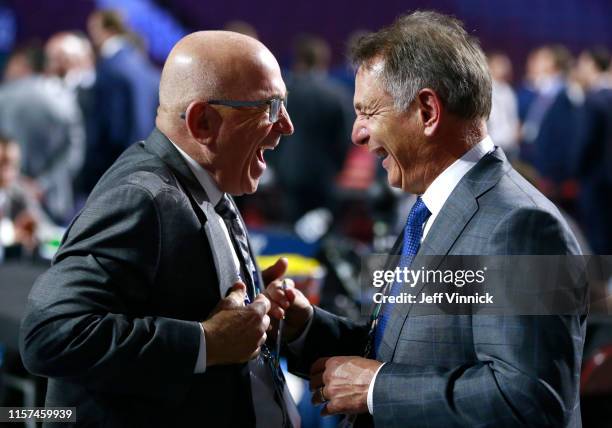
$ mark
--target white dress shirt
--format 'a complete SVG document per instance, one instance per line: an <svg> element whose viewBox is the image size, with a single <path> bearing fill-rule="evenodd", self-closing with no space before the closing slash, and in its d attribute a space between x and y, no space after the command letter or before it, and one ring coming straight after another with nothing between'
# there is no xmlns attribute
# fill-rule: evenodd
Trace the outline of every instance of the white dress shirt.
<svg viewBox="0 0 612 428"><path fill-rule="evenodd" d="M256 418L256 427L277 426L282 426L282 413L280 408L276 405L273 382L270 371L262 362L260 358L249 361L253 405ZM204 190L209 198L210 203L216 206L224 194L218 187L215 181L207 171L179 147L173 143ZM200 322L201 331L199 352L193 373L202 373L206 371L206 344L204 330ZM233 246L226 225L220 215L208 221L218 221L223 231L228 244L231 250L237 272L240 268L240 262ZM291 408L289 413L294 421L295 416L291 414ZM284 396L286 402L291 397ZM289 394L286 387L284 393Z"/></svg>
<svg viewBox="0 0 612 428"><path fill-rule="evenodd" d="M438 215L448 198L464 176L475 166L477 162L487 154L493 151L495 147L491 138L487 136L447 168L439 175L434 180L426 190L421 197L425 205L429 210L431 214L424 225L421 241L422 243L435 221ZM379 367L372 380L369 386L367 397L367 405L369 413L373 415L373 393L376 376L384 364Z"/></svg>

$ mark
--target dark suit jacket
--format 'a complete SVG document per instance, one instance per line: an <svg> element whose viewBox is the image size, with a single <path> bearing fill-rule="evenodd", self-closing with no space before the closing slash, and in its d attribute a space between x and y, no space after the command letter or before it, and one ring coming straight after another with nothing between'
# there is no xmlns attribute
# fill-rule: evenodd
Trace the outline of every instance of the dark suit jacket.
<svg viewBox="0 0 612 428"><path fill-rule="evenodd" d="M128 103L127 107L128 117L119 117L122 111L113 111L105 106L114 116L115 121L124 123L129 133L124 143L124 147L131 142L144 139L154 125L158 101L158 93L160 77L159 71L151 64L146 56L127 42L117 53L110 57L100 59L96 68L97 78L104 79L109 78L121 81L124 88L107 88L114 91L127 90L124 101ZM99 104L105 105L106 98L109 94L100 94Z"/></svg>
<svg viewBox="0 0 612 428"><path fill-rule="evenodd" d="M123 427L153 427L184 426L199 420L216 427L254 426L249 370L246 365L216 366L201 374L194 374L201 333L198 321L206 318L219 300L220 294L211 245L207 240L203 224L189 199L181 188L199 185L178 152L160 131L154 130L146 142L140 142L130 147L115 163L96 186L85 207L70 225L52 267L34 285L29 299L27 312L22 324L21 353L26 368L35 374L49 377L46 406L76 406L78 426Z"/></svg>
<svg viewBox="0 0 612 428"><path fill-rule="evenodd" d="M556 183L572 178L571 169L572 163L570 159L573 152L572 145L575 139L578 117L578 110L568 95L566 87L558 94L546 112L540 125L538 135L533 142L534 154L533 163L538 172L545 178L549 179Z"/></svg>
<svg viewBox="0 0 612 428"><path fill-rule="evenodd" d="M148 61L146 57L127 43L114 55L108 58L101 58L96 65L96 81L92 91L93 107L83 113L94 115L86 118L88 136L88 153L84 175L84 190L88 192L102 175L125 149L132 143L145 138L155 123L156 110L158 105L159 71Z"/></svg>
<svg viewBox="0 0 612 428"><path fill-rule="evenodd" d="M373 400L375 427L449 427L580 426L579 376L585 329L583 316L410 315L411 305L394 305L376 359L385 362L375 381ZM416 257L428 255L474 255L573 254L580 252L575 239L556 208L512 168L499 148L484 157L458 184L437 216ZM305 342L305 353L290 360L290 369L304 374L318 357L334 355L362 355L367 338L367 328L317 309ZM367 425L367 418L361 416L357 423ZM394 249L397 255L401 242L401 235Z"/></svg>
<svg viewBox="0 0 612 428"><path fill-rule="evenodd" d="M344 88L325 75L305 72L292 75L286 84L290 98L287 108L296 131L291 135L284 138L284 142L274 152L270 152L270 162L284 191L284 200L291 221L295 221L307 212L318 207L335 208L337 192L334 188L335 178L342 167L350 144L350 137L354 115L351 96Z"/></svg>

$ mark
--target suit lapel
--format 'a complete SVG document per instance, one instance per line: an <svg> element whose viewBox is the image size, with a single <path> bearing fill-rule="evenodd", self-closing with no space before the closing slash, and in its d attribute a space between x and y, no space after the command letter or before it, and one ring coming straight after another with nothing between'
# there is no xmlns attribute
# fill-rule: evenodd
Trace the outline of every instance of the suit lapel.
<svg viewBox="0 0 612 428"><path fill-rule="evenodd" d="M511 168L501 149L497 148L493 152L485 156L462 178L445 203L436 218L412 263L413 268L437 269L440 265L469 222L477 212L478 208L477 198L495 185L501 178L503 174ZM389 325L387 326L378 357L384 361L392 361L402 328L414 304L396 304L393 308ZM417 285L411 293L418 296L425 285L421 283Z"/></svg>
<svg viewBox="0 0 612 428"><path fill-rule="evenodd" d="M196 178L179 152L165 135L159 129L155 128L145 142L144 149L159 157L163 162L169 166L181 184L190 189L197 188L201 190L199 199L203 199L204 196L208 202L208 197ZM198 204L203 201L197 200Z"/></svg>
<svg viewBox="0 0 612 428"><path fill-rule="evenodd" d="M161 131L155 128L146 141L144 148L158 157L170 167L183 191L191 201L193 209L202 224L202 231L205 235L213 257L219 283L220 296L224 297L236 280L236 266L234 266L232 251L219 221L208 221L212 219L216 219L217 215L205 191L195 177L179 152Z"/></svg>

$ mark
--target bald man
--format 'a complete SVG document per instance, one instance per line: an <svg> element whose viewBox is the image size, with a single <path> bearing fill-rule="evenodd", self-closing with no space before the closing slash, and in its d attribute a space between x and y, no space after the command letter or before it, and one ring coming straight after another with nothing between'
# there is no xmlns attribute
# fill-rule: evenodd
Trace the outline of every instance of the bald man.
<svg viewBox="0 0 612 428"><path fill-rule="evenodd" d="M199 32L184 37L171 52L162 71L156 127L148 138L128 148L96 185L84 209L72 222L51 267L34 285L22 326L21 349L24 365L34 374L49 377L46 406L75 406L78 426L130 427L189 426L195 421L214 427L299 427L297 412L265 342L271 317L282 317L282 309L270 303L259 291L267 285L277 284L287 267L284 259L260 274L256 265L243 224L230 196L254 192L266 167L263 152L276 147L281 137L294 131L284 105L286 90L277 61L264 45L249 37L229 32Z"/></svg>

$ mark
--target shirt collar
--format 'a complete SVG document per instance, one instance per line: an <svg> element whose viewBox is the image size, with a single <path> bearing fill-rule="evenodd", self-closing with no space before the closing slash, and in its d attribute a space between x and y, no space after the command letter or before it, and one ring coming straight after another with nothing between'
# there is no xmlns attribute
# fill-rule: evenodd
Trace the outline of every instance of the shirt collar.
<svg viewBox="0 0 612 428"><path fill-rule="evenodd" d="M224 194L218 187L212 176L204 168L173 142L170 140L186 162L188 166L206 193L211 203L215 206L220 202L224 195Z"/></svg>
<svg viewBox="0 0 612 428"><path fill-rule="evenodd" d="M113 57L126 43L125 38L116 34L115 36L112 36L105 41L100 48L100 55L105 58Z"/></svg>
<svg viewBox="0 0 612 428"><path fill-rule="evenodd" d="M442 208L447 199L463 177L481 158L495 149L494 143L489 135L465 153L462 157L458 159L448 167L439 175L438 175L422 195L422 199L425 204L434 218Z"/></svg>

